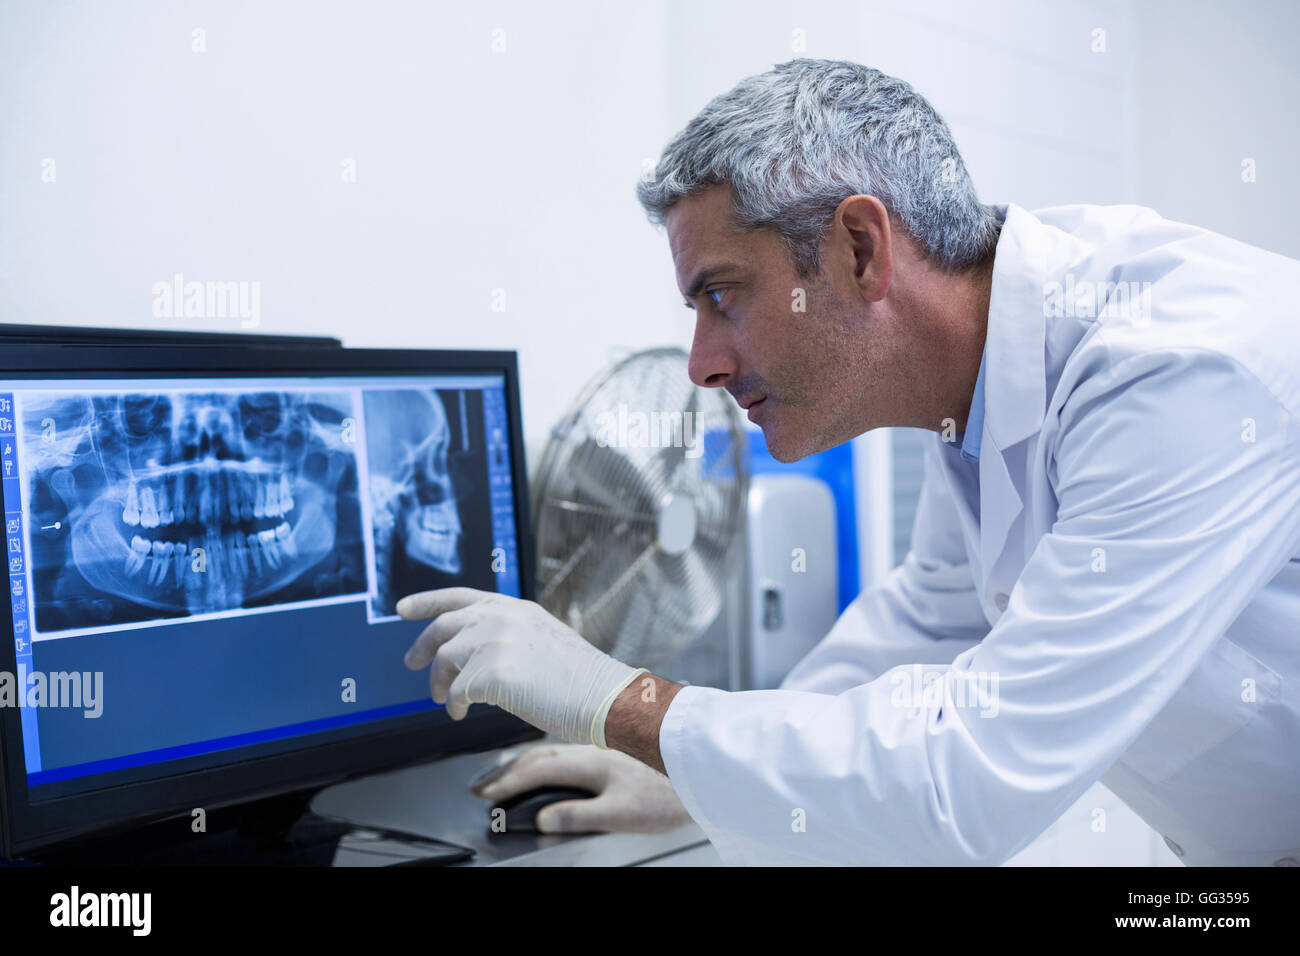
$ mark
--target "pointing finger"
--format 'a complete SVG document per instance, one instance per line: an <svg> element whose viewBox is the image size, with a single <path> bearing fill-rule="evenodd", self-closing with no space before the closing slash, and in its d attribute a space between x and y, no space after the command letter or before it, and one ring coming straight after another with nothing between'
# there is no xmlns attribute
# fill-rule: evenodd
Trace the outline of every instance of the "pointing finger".
<svg viewBox="0 0 1300 956"><path fill-rule="evenodd" d="M495 592L483 591L465 587L453 587L421 592L404 597L397 602L396 609L398 615L407 620L423 619L466 607L490 597L495 596Z"/></svg>

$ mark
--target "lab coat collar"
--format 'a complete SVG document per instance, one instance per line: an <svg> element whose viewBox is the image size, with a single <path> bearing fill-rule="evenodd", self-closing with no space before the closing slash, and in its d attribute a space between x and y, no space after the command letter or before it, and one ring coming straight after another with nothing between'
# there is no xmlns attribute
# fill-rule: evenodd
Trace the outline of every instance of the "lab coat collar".
<svg viewBox="0 0 1300 956"><path fill-rule="evenodd" d="M984 432L979 466L980 484L980 552L983 576L982 589L986 605L995 589L987 586L1006 547L1010 530L1023 511L1022 474L1018 481L1006 463L1005 451L1039 431L1043 423L1046 405L1045 317L1043 298L1046 267L1046 249L1053 239L1048 228L1022 207L1010 203L996 208L1005 216L995 255L985 347L986 363Z"/></svg>
<svg viewBox="0 0 1300 956"><path fill-rule="evenodd" d="M1004 223L995 252L985 349L987 362L985 432L1002 451L1036 433L1042 425L1046 407L1045 322L1043 298L1046 277L1045 248L1050 241L1049 229L1025 209L1010 203L995 207L1004 212Z"/></svg>

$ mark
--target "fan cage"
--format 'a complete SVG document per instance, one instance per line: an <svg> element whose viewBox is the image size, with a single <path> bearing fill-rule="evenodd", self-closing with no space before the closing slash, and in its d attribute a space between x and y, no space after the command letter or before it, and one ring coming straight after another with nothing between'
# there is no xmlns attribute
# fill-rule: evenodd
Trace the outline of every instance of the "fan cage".
<svg viewBox="0 0 1300 956"><path fill-rule="evenodd" d="M617 658L639 666L653 666L675 657L714 621L722 609L733 553L743 527L748 479L748 444L736 407L723 390L700 388L689 381L686 352L675 347L638 352L601 373L584 387L570 411L552 430L533 485L533 506L538 602L597 646ZM674 518L688 511L695 517L689 545L676 554L663 543L681 537L681 528L662 537L665 509L672 501Z"/></svg>

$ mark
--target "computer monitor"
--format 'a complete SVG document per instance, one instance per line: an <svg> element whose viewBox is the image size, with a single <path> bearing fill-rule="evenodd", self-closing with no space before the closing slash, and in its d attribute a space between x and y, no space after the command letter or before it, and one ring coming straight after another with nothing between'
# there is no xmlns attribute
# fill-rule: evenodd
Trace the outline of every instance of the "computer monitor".
<svg viewBox="0 0 1300 956"><path fill-rule="evenodd" d="M308 788L376 769L537 735L528 725L498 710L477 705L458 723L430 699L427 673L407 671L401 658L424 624L397 619L393 605L403 593L458 584L531 598L533 578L515 353L327 349L275 350L155 345L134 350L83 342L77 345L13 344L0 357L0 482L6 542L0 659L3 853L10 857L109 828Z"/></svg>
<svg viewBox="0 0 1300 956"><path fill-rule="evenodd" d="M141 346L215 346L282 349L323 348L342 348L342 340L327 336L280 335L276 334L192 331L75 326L52 326L10 323L0 323L0 346L8 347L12 343L23 344L85 345L89 344L112 345L124 348L137 348Z"/></svg>

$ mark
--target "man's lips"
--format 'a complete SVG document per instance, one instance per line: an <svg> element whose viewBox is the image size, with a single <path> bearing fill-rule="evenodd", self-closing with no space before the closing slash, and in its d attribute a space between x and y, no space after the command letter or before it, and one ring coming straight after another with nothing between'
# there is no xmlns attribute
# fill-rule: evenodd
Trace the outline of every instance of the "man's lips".
<svg viewBox="0 0 1300 956"><path fill-rule="evenodd" d="M733 397L741 409L748 411L749 421L756 422L756 415L766 402L767 396L750 394L746 395L737 395L733 392Z"/></svg>

